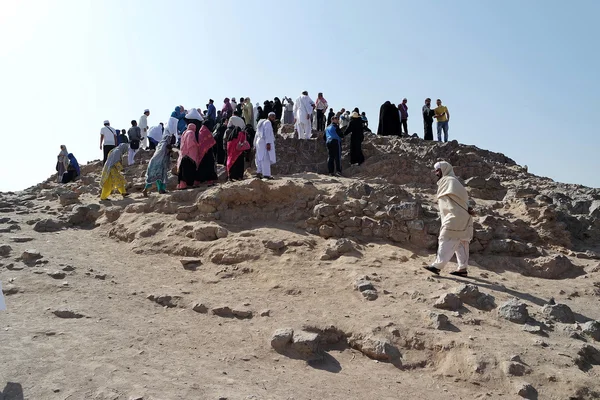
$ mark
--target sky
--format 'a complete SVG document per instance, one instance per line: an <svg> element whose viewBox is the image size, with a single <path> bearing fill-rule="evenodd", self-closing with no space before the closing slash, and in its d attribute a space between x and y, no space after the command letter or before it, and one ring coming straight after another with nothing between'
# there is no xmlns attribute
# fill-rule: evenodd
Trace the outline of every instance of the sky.
<svg viewBox="0 0 600 400"><path fill-rule="evenodd" d="M301 1L113 0L0 0L0 136L4 145L0 165L0 191L20 190L40 182L53 174L61 143L83 163L102 158L98 135L106 118L114 128L129 128L131 119L138 119L146 108L150 109L149 125L165 122L176 105L204 108L210 97L220 106L224 97L249 97L255 102L285 96L295 98L306 89L314 100L321 91L333 109L358 107L368 115L371 129L375 130L380 106L386 99L398 104L406 96L409 108L409 131L424 136L420 110L426 97L441 98L451 114L449 138L507 155L533 173L564 182L600 187L600 134L598 130L600 53L595 39L600 0L568 2L553 0L456 1L356 0Z"/></svg>

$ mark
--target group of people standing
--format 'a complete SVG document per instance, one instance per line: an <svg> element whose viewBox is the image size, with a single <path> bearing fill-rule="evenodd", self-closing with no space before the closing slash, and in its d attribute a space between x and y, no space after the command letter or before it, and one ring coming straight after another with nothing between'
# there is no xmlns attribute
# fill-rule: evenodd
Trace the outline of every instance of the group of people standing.
<svg viewBox="0 0 600 400"><path fill-rule="evenodd" d="M65 145L60 145L60 151L57 157L56 172L57 170L57 177L56 179L57 183L68 183L77 179L81 174L80 167L77 160L73 154L68 152Z"/></svg>
<svg viewBox="0 0 600 400"><path fill-rule="evenodd" d="M388 100L380 107L380 115L377 135L385 136L389 135L404 136L409 136L408 129L408 109L407 100L405 97L402 102L397 107ZM438 141L442 142L442 132L444 142L448 142L448 124L450 116L447 106L442 105L442 100L436 99L437 107L431 108L431 98L426 98L425 104L422 108L422 112L424 127L424 140L433 141L433 121L437 120L437 137Z"/></svg>

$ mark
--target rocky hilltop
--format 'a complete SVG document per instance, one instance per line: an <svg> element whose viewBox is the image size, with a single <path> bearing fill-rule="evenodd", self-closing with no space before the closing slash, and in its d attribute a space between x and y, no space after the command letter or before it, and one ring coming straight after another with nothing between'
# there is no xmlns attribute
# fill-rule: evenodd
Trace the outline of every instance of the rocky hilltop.
<svg viewBox="0 0 600 400"><path fill-rule="evenodd" d="M558 183L529 173L507 156L454 142L442 144L415 139L369 136L364 142L365 164L357 166L344 165L343 178L326 176L326 150L321 140L300 141L289 137L285 126L277 139L276 181L252 179L250 168L244 181L144 197L141 193L150 152L139 151L137 165L125 168L131 198L99 202L100 161L83 166L81 180L58 186L52 178L25 191L0 195L0 276L9 309L0 316L3 328L0 347L7 360L0 369L8 391L22 390L26 398L159 399L257 399L366 398L397 399L402 393L427 398L513 398L590 399L599 397L600 345L600 189ZM450 162L470 193L477 215L471 251L471 279L431 276L420 267L432 261L440 226L435 201L436 186L432 166L438 159ZM52 360L53 370L30 360ZM177 178L171 176L168 187L173 191Z"/></svg>

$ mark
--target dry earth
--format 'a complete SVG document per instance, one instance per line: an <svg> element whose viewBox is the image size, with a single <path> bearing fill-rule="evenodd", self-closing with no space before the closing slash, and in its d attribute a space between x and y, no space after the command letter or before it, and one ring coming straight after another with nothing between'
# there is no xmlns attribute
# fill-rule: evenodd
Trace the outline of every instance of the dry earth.
<svg viewBox="0 0 600 400"><path fill-rule="evenodd" d="M366 162L362 167L346 167L343 179L323 176L325 152L320 142L278 138L278 180L267 182L254 179L144 198L140 193L149 153L139 154L141 165L126 169L132 197L98 202L99 163L85 165L83 180L58 187L51 179L24 192L0 194L0 277L8 309L0 314L0 399L145 399L397 399L413 397L431 399L589 399L600 398L600 254L600 190L565 184L534 176L505 156L456 143L438 144L409 139L369 138L365 144ZM451 162L468 186L478 213L469 279L457 279L444 273L437 278L421 268L433 259L439 225L434 207L435 181L429 169L438 158Z"/></svg>

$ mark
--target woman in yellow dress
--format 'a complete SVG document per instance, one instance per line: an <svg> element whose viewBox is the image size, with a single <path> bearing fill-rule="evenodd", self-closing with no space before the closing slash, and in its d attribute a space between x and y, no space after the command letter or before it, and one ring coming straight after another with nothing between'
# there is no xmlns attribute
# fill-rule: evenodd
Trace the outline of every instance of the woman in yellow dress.
<svg viewBox="0 0 600 400"><path fill-rule="evenodd" d="M127 153L130 145L123 143L110 151L103 169L100 183L101 191L101 200L105 200L110 196L114 189L118 190L124 198L128 196L126 190L126 180L122 173L123 167L121 161L123 155Z"/></svg>

